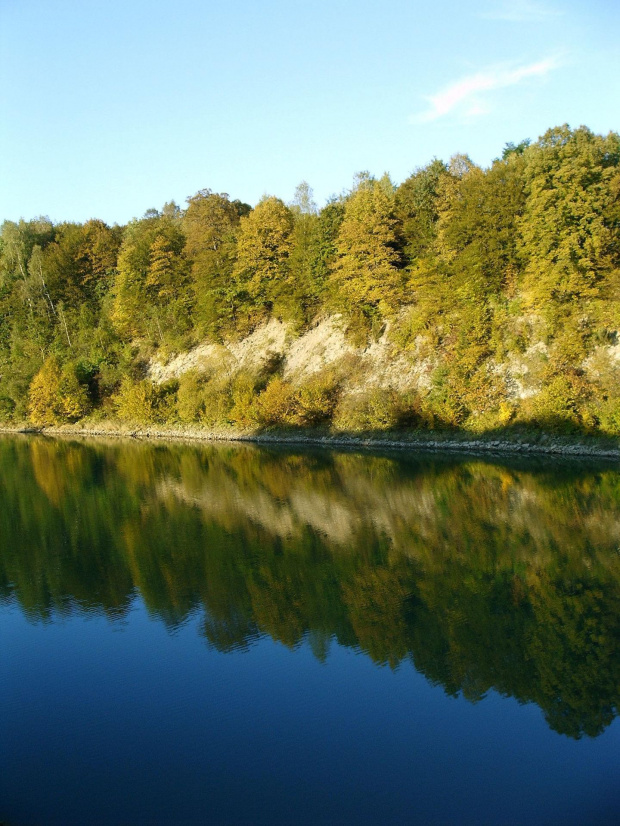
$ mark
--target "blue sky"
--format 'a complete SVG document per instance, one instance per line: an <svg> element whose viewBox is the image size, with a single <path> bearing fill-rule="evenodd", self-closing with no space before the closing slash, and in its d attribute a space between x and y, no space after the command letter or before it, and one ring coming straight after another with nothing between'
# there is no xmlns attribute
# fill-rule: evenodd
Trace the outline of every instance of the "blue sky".
<svg viewBox="0 0 620 826"><path fill-rule="evenodd" d="M308 180L319 203L350 186L355 171L388 172L397 183L433 158L464 152L484 166L500 154L505 142L537 137L549 127L566 122L603 133L620 130L620 8L618 0L343 0L175 0L0 0L0 220L47 214L55 221L95 218L122 223L172 199L183 205L186 197L207 186L253 204L266 192L290 201L297 183Z"/></svg>

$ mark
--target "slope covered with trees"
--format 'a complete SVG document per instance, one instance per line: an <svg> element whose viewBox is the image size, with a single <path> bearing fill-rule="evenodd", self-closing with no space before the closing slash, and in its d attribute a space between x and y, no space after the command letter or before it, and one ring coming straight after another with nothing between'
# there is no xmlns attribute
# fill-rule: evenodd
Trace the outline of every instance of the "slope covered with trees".
<svg viewBox="0 0 620 826"><path fill-rule="evenodd" d="M189 198L185 210L171 203L121 227L97 222L52 224L47 218L3 223L0 236L0 416L3 421L44 425L105 417L143 423L247 427L308 426L347 430L389 428L457 428L480 431L520 425L554 431L620 434L620 136L565 126L551 129L535 143L507 144L502 156L485 170L465 156L433 161L399 185L361 173L350 190L318 209L307 184L301 184L291 204L267 195L254 207L206 189ZM304 378L285 375L280 357L251 370L213 364L158 384L151 379L147 366L206 342L217 344L243 339L273 318L282 321L291 339L327 318L338 317L350 342L361 352L379 339L388 343L393 357L424 366L423 379L395 387L349 358Z"/></svg>

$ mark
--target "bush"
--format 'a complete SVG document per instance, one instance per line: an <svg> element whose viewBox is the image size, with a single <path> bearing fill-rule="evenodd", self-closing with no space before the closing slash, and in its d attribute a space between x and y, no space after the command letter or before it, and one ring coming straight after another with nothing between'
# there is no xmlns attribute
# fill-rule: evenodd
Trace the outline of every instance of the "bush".
<svg viewBox="0 0 620 826"><path fill-rule="evenodd" d="M177 413L179 418L182 422L189 423L196 422L203 418L205 409L205 401L206 379L205 375L195 370L191 370L183 374L180 379L177 394Z"/></svg>
<svg viewBox="0 0 620 826"><path fill-rule="evenodd" d="M620 436L620 399L608 399L601 404L597 411L597 416L600 424L600 428L603 433L613 436Z"/></svg>
<svg viewBox="0 0 620 826"><path fill-rule="evenodd" d="M573 432L585 429L590 429L593 423L586 406L590 395L590 387L583 377L575 373L569 373L565 375L554 375L538 394L531 401L526 416L535 424L555 432Z"/></svg>
<svg viewBox="0 0 620 826"><path fill-rule="evenodd" d="M119 390L114 398L116 413L121 420L142 424L146 424L170 422L175 420L175 403L178 384L174 382L159 386L147 379L135 381L126 376L122 381Z"/></svg>
<svg viewBox="0 0 620 826"><path fill-rule="evenodd" d="M15 401L11 398L7 396L0 396L0 421L5 422L9 422L13 420L16 406Z"/></svg>
<svg viewBox="0 0 620 826"><path fill-rule="evenodd" d="M298 414L297 396L292 386L279 377L274 377L257 399L255 405L255 413L257 421L262 425L289 425L297 422Z"/></svg>
<svg viewBox="0 0 620 826"><path fill-rule="evenodd" d="M209 426L220 426L229 423L231 417L232 397L232 388L230 380L224 377L211 379L205 389L203 400L202 411L200 417L201 422Z"/></svg>
<svg viewBox="0 0 620 826"><path fill-rule="evenodd" d="M397 427L403 414L403 401L393 389L376 387L362 395L349 396L340 403L336 411L334 423L337 429L357 431L388 430Z"/></svg>
<svg viewBox="0 0 620 826"><path fill-rule="evenodd" d="M316 377L307 384L302 386L298 391L297 408L297 420L299 424L313 426L329 421L333 416L338 401L339 391L338 383L333 375L327 375Z"/></svg>
<svg viewBox="0 0 620 826"><path fill-rule="evenodd" d="M230 418L234 423L243 427L247 427L256 423L256 411L255 404L257 393L257 380L251 374L244 372L239 372L232 382L231 389L231 394L232 406L230 412Z"/></svg>
<svg viewBox="0 0 620 826"><path fill-rule="evenodd" d="M56 356L50 356L30 383L28 416L33 424L43 426L76 421L88 413L91 406L87 388L79 383L74 366L69 364L62 368Z"/></svg>

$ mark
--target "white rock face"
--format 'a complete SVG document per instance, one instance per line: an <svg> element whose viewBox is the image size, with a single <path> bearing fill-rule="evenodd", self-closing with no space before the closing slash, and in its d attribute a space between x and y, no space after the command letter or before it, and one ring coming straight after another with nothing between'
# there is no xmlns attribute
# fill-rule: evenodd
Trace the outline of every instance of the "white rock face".
<svg viewBox="0 0 620 826"><path fill-rule="evenodd" d="M157 383L162 383L179 377L190 370L209 372L232 373L240 369L258 370L265 362L274 357L281 357L284 353L288 329L287 325L274 319L256 329L252 334L239 342L228 342L224 345L204 343L187 352L179 354L164 364L155 359L151 361L147 372L148 378Z"/></svg>
<svg viewBox="0 0 620 826"><path fill-rule="evenodd" d="M235 360L238 368L253 369L258 369L272 358L285 356L287 337L289 330L289 326L276 319L272 319L256 329L252 334L238 342L228 342L226 347Z"/></svg>
<svg viewBox="0 0 620 826"><path fill-rule="evenodd" d="M215 369L225 369L232 356L226 348L215 344L202 344L189 351L178 355L165 364L152 359L147 372L148 377L153 381L160 384L179 377L186 372L196 369L205 371Z"/></svg>
<svg viewBox="0 0 620 826"><path fill-rule="evenodd" d="M340 315L334 315L323 320L306 333L292 342L287 352L284 367L284 377L291 380L303 381L327 367L336 363L346 356L359 353L346 339L342 326L342 320Z"/></svg>
<svg viewBox="0 0 620 826"><path fill-rule="evenodd" d="M500 366L506 380L506 385L508 389L509 398L523 400L534 396L541 390L535 377L536 367L541 365L546 359L548 355L548 349L544 342L540 341L527 349L522 356L512 356L507 363Z"/></svg>
<svg viewBox="0 0 620 826"><path fill-rule="evenodd" d="M191 369L230 375L241 369L257 372L272 359L282 359L283 377L294 384L301 384L330 366L337 366L344 358L351 357L357 360L357 366L345 390L350 393L361 393L372 387L391 388L399 392L416 389L424 391L430 388L431 375L438 362L420 351L423 343L420 338L412 350L405 352L396 352L390 340L390 326L388 322L381 337L364 348L357 348L346 338L342 316L336 314L323 319L301 336L294 338L289 325L274 319L259 327L244 340L222 344L202 344L185 353L181 353L164 364L154 359L149 366L148 377L159 384L177 378Z"/></svg>
<svg viewBox="0 0 620 826"><path fill-rule="evenodd" d="M430 374L437 365L428 357L424 358L420 356L420 348L422 340L418 338L415 349L406 353L396 353L389 337L390 329L390 323L388 322L382 335L376 342L372 342L361 354L362 359L366 366L366 373L367 377L366 386L376 386L393 389L402 392L412 389L425 390L429 389L431 384Z"/></svg>
<svg viewBox="0 0 620 826"><path fill-rule="evenodd" d="M588 357L584 361L582 366L588 374L591 379L597 380L606 375L609 379L610 374L617 376L620 365L620 333L615 331L614 337L618 343L614 344L602 345L595 347Z"/></svg>
<svg viewBox="0 0 620 826"><path fill-rule="evenodd" d="M607 350L610 360L616 364L620 364L620 341L619 343L608 347Z"/></svg>

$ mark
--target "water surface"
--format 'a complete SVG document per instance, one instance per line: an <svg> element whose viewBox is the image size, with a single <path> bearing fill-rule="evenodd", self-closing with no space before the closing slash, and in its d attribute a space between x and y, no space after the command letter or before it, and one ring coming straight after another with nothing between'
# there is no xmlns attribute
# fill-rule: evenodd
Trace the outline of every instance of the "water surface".
<svg viewBox="0 0 620 826"><path fill-rule="evenodd" d="M620 473L613 465L513 461L505 463L469 458L279 450L245 446L200 446L0 437L0 818L11 824L96 823L616 823L620 820L618 703L620 692Z"/></svg>

